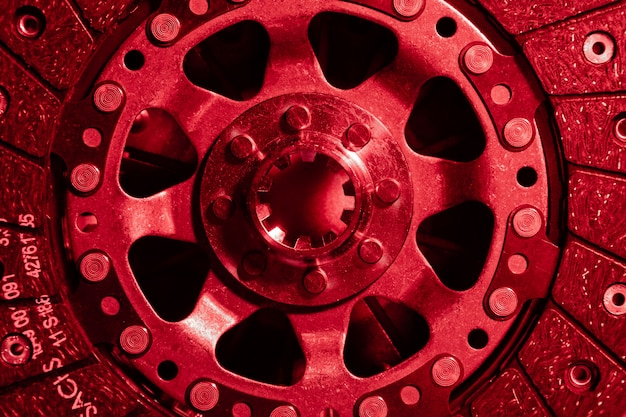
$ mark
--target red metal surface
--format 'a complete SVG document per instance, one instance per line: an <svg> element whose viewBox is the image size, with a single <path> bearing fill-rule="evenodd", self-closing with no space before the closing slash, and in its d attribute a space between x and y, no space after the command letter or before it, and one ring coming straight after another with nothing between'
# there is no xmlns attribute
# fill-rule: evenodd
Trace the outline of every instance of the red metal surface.
<svg viewBox="0 0 626 417"><path fill-rule="evenodd" d="M622 416L624 408L623 285L622 211L624 203L621 151L626 139L626 119L622 113L622 5L601 0L533 3L484 0L480 8L463 2L382 0L281 2L206 0L147 2L79 0L42 3L13 0L0 18L0 167L0 276L0 344L0 413L8 415L162 415L380 417L395 415L516 416ZM570 231L549 306L528 338L528 326L543 308L566 226ZM567 225L560 224L561 146L568 176ZM519 41L531 65L487 22L492 18ZM479 122L472 126L459 103L465 101ZM551 96L555 121L534 73ZM459 91L450 93L450 84L427 81L445 75ZM493 214L493 234L484 209ZM449 134L444 142L431 132Z"/></svg>

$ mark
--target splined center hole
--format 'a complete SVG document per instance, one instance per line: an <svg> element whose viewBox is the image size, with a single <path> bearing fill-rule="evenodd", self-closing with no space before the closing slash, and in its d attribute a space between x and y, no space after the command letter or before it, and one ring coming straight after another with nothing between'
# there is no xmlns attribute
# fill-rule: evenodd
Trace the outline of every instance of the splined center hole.
<svg viewBox="0 0 626 417"><path fill-rule="evenodd" d="M302 151L287 155L277 160L267 173L263 186L257 191L260 203L267 208L266 217L260 219L267 231L274 240L292 247L303 245L315 248L323 246L333 241L347 229L355 210L355 199L354 186L346 170L334 159L321 153Z"/></svg>

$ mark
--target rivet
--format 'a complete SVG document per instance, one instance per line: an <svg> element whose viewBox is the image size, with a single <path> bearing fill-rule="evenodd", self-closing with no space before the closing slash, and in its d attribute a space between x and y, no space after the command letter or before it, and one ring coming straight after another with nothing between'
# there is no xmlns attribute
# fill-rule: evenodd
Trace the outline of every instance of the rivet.
<svg viewBox="0 0 626 417"><path fill-rule="evenodd" d="M374 264L378 262L382 258L383 254L383 248L381 244L378 240L374 239L364 239L359 246L358 252L361 259L366 263L370 264Z"/></svg>
<svg viewBox="0 0 626 417"><path fill-rule="evenodd" d="M252 251L245 254L242 263L243 270L249 275L254 276L258 276L263 274L267 266L267 257L263 253L256 251Z"/></svg>
<svg viewBox="0 0 626 417"><path fill-rule="evenodd" d="M565 372L566 385L572 392L579 393L590 391L596 382L597 372L595 365L586 361L581 361L569 365Z"/></svg>
<svg viewBox="0 0 626 417"><path fill-rule="evenodd" d="M176 39L180 31L181 25L179 20L171 14L163 13L154 17L150 24L150 32L156 41L163 43L168 43Z"/></svg>
<svg viewBox="0 0 626 417"><path fill-rule="evenodd" d="M370 142L371 138L371 133L370 128L366 125L362 123L355 123L348 128L346 132L347 147L352 150L357 150L362 148Z"/></svg>
<svg viewBox="0 0 626 417"><path fill-rule="evenodd" d="M200 381L193 386L189 392L189 400L192 407L202 412L211 410L218 404L220 393L216 384L208 381Z"/></svg>
<svg viewBox="0 0 626 417"><path fill-rule="evenodd" d="M449 356L447 357L443 357L437 360L433 365L431 371L433 381L438 385L442 387L451 387L459 381L461 374L461 368L459 362L453 357Z"/></svg>
<svg viewBox="0 0 626 417"><path fill-rule="evenodd" d="M270 417L298 417L298 413L297 412L293 406L284 405L276 407L272 412L271 411Z"/></svg>
<svg viewBox="0 0 626 417"><path fill-rule="evenodd" d="M464 56L464 63L468 71L476 75L480 75L489 71L493 64L494 58L492 49L486 45L478 44L479 45L474 45L467 50Z"/></svg>
<svg viewBox="0 0 626 417"><path fill-rule="evenodd" d="M366 398L360 403L359 408L359 417L386 417L388 413L388 408L385 400L380 396L371 396Z"/></svg>
<svg viewBox="0 0 626 417"><path fill-rule="evenodd" d="M70 181L74 189L79 192L84 193L93 191L98 185L100 181L100 172L98 168L91 164L80 164L73 169L70 175Z"/></svg>
<svg viewBox="0 0 626 417"><path fill-rule="evenodd" d="M524 273L528 268L528 261L526 257L520 254L513 254L508 258L507 263L508 268L511 273L518 275Z"/></svg>
<svg viewBox="0 0 626 417"><path fill-rule="evenodd" d="M122 350L130 355L139 355L144 353L148 348L151 338L148 329L142 326L133 325L127 327L121 332L119 340Z"/></svg>
<svg viewBox="0 0 626 417"><path fill-rule="evenodd" d="M495 104L501 105L505 105L510 102L512 98L512 94L511 90L507 85L503 84L498 84L492 87L490 95L492 100Z"/></svg>
<svg viewBox="0 0 626 417"><path fill-rule="evenodd" d="M318 294L322 292L326 289L327 283L327 277L324 271L319 269L315 269L310 271L306 273L303 280L303 284L305 288L309 293L314 294Z"/></svg>
<svg viewBox="0 0 626 417"><path fill-rule="evenodd" d="M608 287L605 292L603 298L603 304L606 310L611 314L615 316L618 316L626 314L626 284L617 283L619 284L614 284Z"/></svg>
<svg viewBox="0 0 626 417"><path fill-rule="evenodd" d="M406 18L410 18L414 17L418 14L423 10L425 4L425 0L393 0L393 7L396 12L401 16Z"/></svg>
<svg viewBox="0 0 626 417"><path fill-rule="evenodd" d="M0 347L0 356L4 362L10 365L17 366L24 365L29 362L32 357L32 346L30 340L22 334L9 334L3 338Z"/></svg>
<svg viewBox="0 0 626 417"><path fill-rule="evenodd" d="M105 113L111 113L117 111L122 104L124 96L123 90L117 85L109 83L106 83L101 85L95 90L93 100L97 109Z"/></svg>
<svg viewBox="0 0 626 417"><path fill-rule="evenodd" d="M81 259L79 267L81 274L87 281L94 282L99 282L105 279L109 272L110 268L110 260L106 254L99 252L90 252Z"/></svg>
<svg viewBox="0 0 626 417"><path fill-rule="evenodd" d="M513 148L522 148L528 145L532 140L534 136L534 129L530 121L524 118L514 118L507 122L504 128L504 132L503 133L505 142Z"/></svg>
<svg viewBox="0 0 626 417"><path fill-rule="evenodd" d="M97 147L101 144L102 140L102 134L98 129L94 128L88 128L83 131L82 138L84 144L89 147L93 148Z"/></svg>
<svg viewBox="0 0 626 417"><path fill-rule="evenodd" d="M309 111L306 107L299 105L294 105L287 110L285 114L285 121L289 127L295 130L303 130L310 126L311 120L311 115Z"/></svg>
<svg viewBox="0 0 626 417"><path fill-rule="evenodd" d="M256 145L252 138L247 135L237 135L230 143L230 151L236 158L240 160L244 160L250 156L256 149Z"/></svg>
<svg viewBox="0 0 626 417"><path fill-rule="evenodd" d="M421 397L419 389L414 386L408 385L402 388L400 394L401 399L405 405L414 405L418 403Z"/></svg>
<svg viewBox="0 0 626 417"><path fill-rule="evenodd" d="M391 179L385 179L378 183L376 187L376 195L383 203L387 204L391 204L398 200L400 196L400 187L399 183L395 180Z"/></svg>
<svg viewBox="0 0 626 417"><path fill-rule="evenodd" d="M615 41L609 34L602 32L595 32L587 35L583 45L583 53L588 62L594 64L605 64L613 59L615 51Z"/></svg>
<svg viewBox="0 0 626 417"><path fill-rule="evenodd" d="M542 218L538 211L534 208L525 208L518 211L513 218L513 227L515 231L520 237L529 238L538 234L542 226Z"/></svg>
<svg viewBox="0 0 626 417"><path fill-rule="evenodd" d="M614 127L614 134L620 145L626 145L626 117L623 115L616 119Z"/></svg>
<svg viewBox="0 0 626 417"><path fill-rule="evenodd" d="M23 13L17 17L16 24L16 29L19 35L25 38L32 39L36 38L42 34L44 29L45 23L40 17L29 13Z"/></svg>
<svg viewBox="0 0 626 417"><path fill-rule="evenodd" d="M250 406L245 403L243 403L239 402L239 403L234 404L232 408L232 417L250 417L252 416L252 412Z"/></svg>
<svg viewBox="0 0 626 417"><path fill-rule="evenodd" d="M508 317L516 311L518 304L518 298L516 292L512 289L508 287L501 287L492 292L489 298L489 307L493 314L499 317Z"/></svg>
<svg viewBox="0 0 626 417"><path fill-rule="evenodd" d="M212 202L211 206L214 216L220 220L227 220L233 216L234 212L234 204L231 198L227 196L219 196Z"/></svg>
<svg viewBox="0 0 626 417"><path fill-rule="evenodd" d="M120 305L119 301L115 298L111 296L105 296L101 301L100 306L103 313L109 316L114 316L118 314L120 310Z"/></svg>

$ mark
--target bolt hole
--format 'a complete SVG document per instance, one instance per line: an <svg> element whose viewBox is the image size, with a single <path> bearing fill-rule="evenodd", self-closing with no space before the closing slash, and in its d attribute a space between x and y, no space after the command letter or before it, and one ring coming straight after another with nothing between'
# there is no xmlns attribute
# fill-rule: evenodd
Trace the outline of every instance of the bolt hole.
<svg viewBox="0 0 626 417"><path fill-rule="evenodd" d="M531 187L536 184L538 179L537 172L533 168L529 167L523 167L518 171L517 176L517 182L522 186L526 188Z"/></svg>
<svg viewBox="0 0 626 417"><path fill-rule="evenodd" d="M124 64L126 68L132 71L136 71L140 69L144 66L145 61L145 57L141 52L136 50L132 50L127 53L124 57Z"/></svg>
<svg viewBox="0 0 626 417"><path fill-rule="evenodd" d="M480 329L475 329L469 332L468 339L468 343L472 348L477 349L484 349L487 345L489 340L488 335L484 330Z"/></svg>
<svg viewBox="0 0 626 417"><path fill-rule="evenodd" d="M30 39L34 39L39 37L45 29L45 17L41 10L32 6L24 6L17 9L15 16L15 23L18 34L22 37Z"/></svg>
<svg viewBox="0 0 626 417"><path fill-rule="evenodd" d="M622 293L615 293L612 298L612 302L615 306L620 307L624 305L626 301L626 296Z"/></svg>
<svg viewBox="0 0 626 417"><path fill-rule="evenodd" d="M449 17L443 17L437 22L436 26L436 30L439 35L445 38L449 38L455 35L457 28L457 24L455 20Z"/></svg>
<svg viewBox="0 0 626 417"><path fill-rule="evenodd" d="M20 356L24 353L25 349L23 345L19 343L15 343L10 346L10 351L12 355L16 356Z"/></svg>
<svg viewBox="0 0 626 417"><path fill-rule="evenodd" d="M84 212L86 213L81 213L78 217L76 221L76 226L79 230L83 232L88 233L92 231L97 227L98 223L97 217L93 213Z"/></svg>
<svg viewBox="0 0 626 417"><path fill-rule="evenodd" d="M167 360L162 362L158 365L157 372L159 377L166 381L170 381L177 377L178 371L178 367L173 361Z"/></svg>
<svg viewBox="0 0 626 417"><path fill-rule="evenodd" d="M603 54L606 50L606 46L604 43L600 42L597 42L593 44L592 49L593 53L594 53L599 56Z"/></svg>
<svg viewBox="0 0 626 417"><path fill-rule="evenodd" d="M614 133L616 137L622 144L626 142L626 114L622 112L615 120Z"/></svg>

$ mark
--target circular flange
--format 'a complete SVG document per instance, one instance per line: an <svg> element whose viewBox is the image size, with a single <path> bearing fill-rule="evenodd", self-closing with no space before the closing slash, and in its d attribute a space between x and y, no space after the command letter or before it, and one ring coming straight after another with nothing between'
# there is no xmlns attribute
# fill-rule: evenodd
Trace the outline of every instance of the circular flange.
<svg viewBox="0 0 626 417"><path fill-rule="evenodd" d="M408 167L401 151L387 129L375 117L354 105L337 98L319 94L291 94L263 102L241 115L220 136L208 156L201 186L200 201L205 229L211 246L222 262L243 285L267 298L289 304L320 305L337 302L360 291L384 273L400 250L407 234L412 212L412 190ZM323 268L327 281L323 287L311 292L302 281L312 267ZM215 205L226 198L233 202L233 212L228 216L216 215ZM242 159L238 148L243 136L254 144ZM356 130L366 132L367 140L357 140L359 146L353 147ZM372 251L372 242L376 243L377 251ZM261 264L250 260L261 259Z"/></svg>

